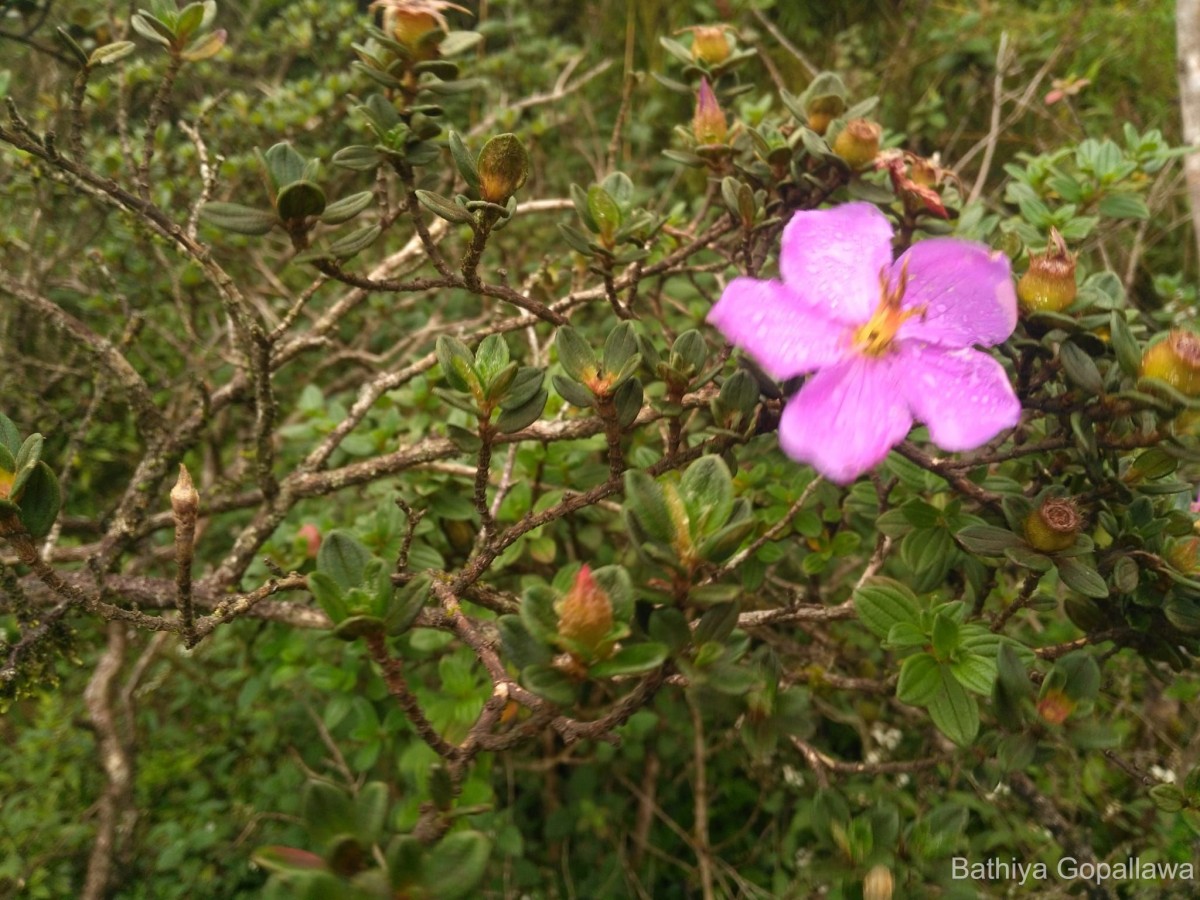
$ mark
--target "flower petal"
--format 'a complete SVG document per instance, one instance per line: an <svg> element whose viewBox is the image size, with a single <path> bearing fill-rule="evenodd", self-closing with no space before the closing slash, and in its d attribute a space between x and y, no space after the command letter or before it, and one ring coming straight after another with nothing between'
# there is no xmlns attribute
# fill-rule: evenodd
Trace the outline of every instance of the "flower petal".
<svg viewBox="0 0 1200 900"><path fill-rule="evenodd" d="M779 430L781 447L790 457L813 465L821 474L838 483L847 484L883 460L891 448L905 437L912 425L912 418L897 385L896 357L875 359L855 357L830 368L824 369L809 379L798 394L788 402L783 412Z"/></svg>
<svg viewBox="0 0 1200 900"><path fill-rule="evenodd" d="M944 450L954 452L973 449L986 443L1002 431L1015 426L1019 420L1021 408L1005 370L998 362L980 351L968 349L950 351L930 345L908 344L895 358L895 365L906 374L901 382L901 390L914 416L927 426L933 443Z"/></svg>
<svg viewBox="0 0 1200 900"><path fill-rule="evenodd" d="M906 309L925 307L924 316L911 318L900 328L899 337L915 339L952 348L962 348L977 344L991 346L1008 338L1017 323L1017 301L1008 258L980 244L951 238L934 238L917 243L902 255L892 267L892 281L898 280L900 271L907 267L908 286L901 305Z"/></svg>
<svg viewBox="0 0 1200 900"><path fill-rule="evenodd" d="M796 212L783 230L780 258L780 270L784 281L810 305L825 311L829 317L855 324L866 322L875 310L881 297L880 272L892 264L893 252L891 242L893 231L890 222L876 207L867 203L855 202L824 210Z"/></svg>
<svg viewBox="0 0 1200 900"><path fill-rule="evenodd" d="M747 278L738 278L729 283L707 317L733 344L749 353L773 379L781 380L830 365L844 358L847 326L830 320L820 311L806 304L789 286L776 281L763 281Z"/></svg>

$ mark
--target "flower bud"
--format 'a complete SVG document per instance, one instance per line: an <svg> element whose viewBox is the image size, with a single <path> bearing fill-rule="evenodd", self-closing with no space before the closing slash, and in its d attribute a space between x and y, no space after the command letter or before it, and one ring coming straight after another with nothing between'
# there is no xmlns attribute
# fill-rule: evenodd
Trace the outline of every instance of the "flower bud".
<svg viewBox="0 0 1200 900"><path fill-rule="evenodd" d="M728 136L728 129L725 116L706 78L703 78L697 96L697 103L693 123L693 133L698 144L702 146L724 144Z"/></svg>
<svg viewBox="0 0 1200 900"><path fill-rule="evenodd" d="M391 33L395 40L412 51L417 59L428 59L436 55L435 43L430 43L427 37L435 30L446 32L451 28L444 15L444 10L453 9L470 14L469 10L447 0L376 0L371 5L372 9L383 8L383 31Z"/></svg>
<svg viewBox="0 0 1200 900"><path fill-rule="evenodd" d="M865 119L853 119L846 124L835 140L832 148L834 153L847 163L855 171L862 170L871 164L879 154L882 129L878 124Z"/></svg>
<svg viewBox="0 0 1200 900"><path fill-rule="evenodd" d="M1082 527L1082 519L1074 502L1065 498L1050 498L1043 502L1041 506L1028 515L1024 523L1024 531L1026 539L1033 548L1042 552L1057 552L1067 549L1073 545Z"/></svg>
<svg viewBox="0 0 1200 900"><path fill-rule="evenodd" d="M712 67L724 62L731 54L731 49L725 28L721 26L698 26L693 28L693 39L691 47L692 58L698 63Z"/></svg>
<svg viewBox="0 0 1200 900"><path fill-rule="evenodd" d="M307 558L315 560L322 541L322 537L318 526L311 522L303 524L298 530L297 536L304 540L304 547Z"/></svg>
<svg viewBox="0 0 1200 900"><path fill-rule="evenodd" d="M1180 329L1171 330L1167 339L1148 348L1143 355L1140 373L1142 377L1153 377L1166 382L1182 393L1190 397L1200 396L1200 335Z"/></svg>
<svg viewBox="0 0 1200 900"><path fill-rule="evenodd" d="M177 521L195 520L197 514L199 502L199 496L188 471L186 467L181 462L177 480L170 493L170 500L173 512Z"/></svg>
<svg viewBox="0 0 1200 900"><path fill-rule="evenodd" d="M880 864L869 870L863 882L863 900L891 900L894 889L894 879L890 870L887 866Z"/></svg>
<svg viewBox="0 0 1200 900"><path fill-rule="evenodd" d="M481 198L487 202L504 205L514 193L524 185L529 173L529 156L520 140L512 133L492 137L480 151L477 161Z"/></svg>
<svg viewBox="0 0 1200 900"><path fill-rule="evenodd" d="M1030 312L1052 311L1057 312L1064 310L1074 302L1077 292L1075 273L1076 265L1073 257L1068 251L1062 237L1056 229L1051 228L1049 245L1044 253L1031 255L1029 268L1018 282L1017 293L1023 307Z"/></svg>
<svg viewBox="0 0 1200 900"><path fill-rule="evenodd" d="M588 657L606 656L605 638L612 629L614 622L611 600L593 577L586 563L580 570L572 587L555 606L559 616L558 634L568 648Z"/></svg>
<svg viewBox="0 0 1200 900"><path fill-rule="evenodd" d="M844 108L844 104L838 104L817 102L810 105L807 111L807 127L819 135L825 134L830 124L843 110L836 107L840 106Z"/></svg>

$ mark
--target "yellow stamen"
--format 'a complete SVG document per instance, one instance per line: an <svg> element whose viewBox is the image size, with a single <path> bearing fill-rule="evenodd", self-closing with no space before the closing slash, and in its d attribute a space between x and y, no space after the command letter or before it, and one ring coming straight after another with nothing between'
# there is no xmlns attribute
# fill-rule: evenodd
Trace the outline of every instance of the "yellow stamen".
<svg viewBox="0 0 1200 900"><path fill-rule="evenodd" d="M881 300L873 315L866 323L854 330L852 340L855 347L866 356L879 357L890 352L895 336L903 323L914 316L924 317L925 307L902 310L901 304L907 285L907 262L902 268L894 290L888 287L888 273L886 269L880 271Z"/></svg>

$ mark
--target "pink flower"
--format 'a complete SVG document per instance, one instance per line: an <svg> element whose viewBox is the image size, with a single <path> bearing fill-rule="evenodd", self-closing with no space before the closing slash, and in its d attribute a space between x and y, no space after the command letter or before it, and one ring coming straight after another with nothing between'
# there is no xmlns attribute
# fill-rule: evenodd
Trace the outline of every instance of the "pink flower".
<svg viewBox="0 0 1200 900"><path fill-rule="evenodd" d="M1198 493L1196 499L1190 506L1190 511L1195 514L1200 514L1200 493Z"/></svg>
<svg viewBox="0 0 1200 900"><path fill-rule="evenodd" d="M918 242L893 263L891 224L878 209L868 203L853 203L826 210L797 212L784 229L780 259L782 282L739 278L729 284L707 318L776 380L815 372L784 408L779 428L781 448L794 459L810 464L831 480L847 484L883 460L891 448L904 439L916 419L925 424L934 443L948 452L974 449L1018 422L1021 408L1002 365L972 345L992 346L1006 339L1016 326L1017 308L1008 259L979 244L943 237Z"/></svg>

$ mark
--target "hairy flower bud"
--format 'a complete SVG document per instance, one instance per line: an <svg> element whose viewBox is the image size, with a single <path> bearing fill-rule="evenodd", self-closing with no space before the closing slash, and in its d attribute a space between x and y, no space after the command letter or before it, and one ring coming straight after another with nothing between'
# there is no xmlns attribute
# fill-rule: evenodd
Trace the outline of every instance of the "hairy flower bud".
<svg viewBox="0 0 1200 900"><path fill-rule="evenodd" d="M503 206L514 193L524 185L529 173L529 156L522 143L514 134L508 133L491 138L480 151L477 162L481 196L483 200Z"/></svg>
<svg viewBox="0 0 1200 900"><path fill-rule="evenodd" d="M558 634L569 647L577 649L587 656L605 656L604 640L614 625L612 601L593 578L590 568L585 564L580 570L572 587L555 606L559 616Z"/></svg>
<svg viewBox="0 0 1200 900"><path fill-rule="evenodd" d="M728 136L728 128L725 116L706 78L701 81L697 97L697 103L693 121L693 135L700 146L724 144Z"/></svg>
<svg viewBox="0 0 1200 900"><path fill-rule="evenodd" d="M1019 281L1017 286L1018 298L1025 309L1032 312L1052 311L1057 312L1064 310L1073 303L1077 295L1075 272L1076 266L1074 258L1068 251L1060 233L1052 227L1049 245L1044 253L1031 255L1029 268Z"/></svg>
<svg viewBox="0 0 1200 900"><path fill-rule="evenodd" d="M709 66L718 65L726 60L731 54L731 49L725 28L721 26L697 26L692 29L693 37L691 48L691 55L696 62Z"/></svg>
<svg viewBox="0 0 1200 900"><path fill-rule="evenodd" d="M1064 550L1073 545L1082 527L1082 518L1074 502L1065 498L1050 498L1043 502L1041 506L1028 515L1024 523L1024 531L1027 542L1035 549L1044 552L1056 552Z"/></svg>
<svg viewBox="0 0 1200 900"><path fill-rule="evenodd" d="M865 119L854 119L849 121L837 136L832 147L834 153L846 162L852 169L859 171L872 164L879 153L882 130L878 124Z"/></svg>
<svg viewBox="0 0 1200 900"><path fill-rule="evenodd" d="M1146 350L1143 356L1140 374L1144 377L1153 377L1166 382L1182 393L1190 397L1200 396L1200 335L1180 329L1171 330L1167 339L1155 344Z"/></svg>

